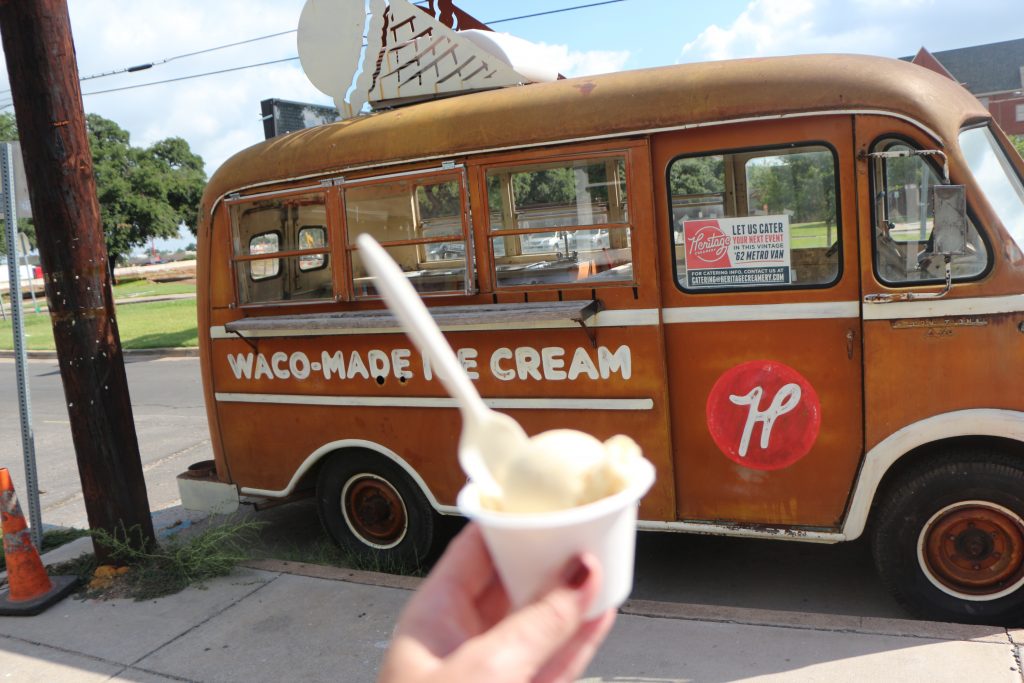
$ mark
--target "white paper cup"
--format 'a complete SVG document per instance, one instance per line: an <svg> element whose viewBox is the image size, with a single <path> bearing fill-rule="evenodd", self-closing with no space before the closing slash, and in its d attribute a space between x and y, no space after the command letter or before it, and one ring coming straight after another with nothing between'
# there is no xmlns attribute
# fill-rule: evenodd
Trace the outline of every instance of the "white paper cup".
<svg viewBox="0 0 1024 683"><path fill-rule="evenodd" d="M556 584L570 559L580 553L589 552L598 559L603 571L603 581L598 595L587 613L587 619L597 617L608 609L622 604L632 591L637 512L639 501L652 485L655 478L654 467L646 460L639 460L629 486L621 492L586 505L555 512L522 514L496 512L481 507L477 486L469 481L459 494L456 502L460 512L480 525L484 538L513 607L517 608L527 604Z"/></svg>

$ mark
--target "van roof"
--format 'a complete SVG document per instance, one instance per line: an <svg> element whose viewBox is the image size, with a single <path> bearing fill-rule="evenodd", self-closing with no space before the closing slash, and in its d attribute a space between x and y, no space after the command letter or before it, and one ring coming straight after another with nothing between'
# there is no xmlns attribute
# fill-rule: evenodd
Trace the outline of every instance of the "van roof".
<svg viewBox="0 0 1024 683"><path fill-rule="evenodd" d="M206 208L224 194L267 183L416 160L447 158L468 153L680 127L696 124L818 111L877 110L914 118L946 141L954 140L964 122L990 117L988 111L968 91L953 81L921 67L894 59L854 55L806 55L798 56L705 62L589 76L483 92L422 103L295 132L257 144L231 157L211 178L203 201Z"/></svg>

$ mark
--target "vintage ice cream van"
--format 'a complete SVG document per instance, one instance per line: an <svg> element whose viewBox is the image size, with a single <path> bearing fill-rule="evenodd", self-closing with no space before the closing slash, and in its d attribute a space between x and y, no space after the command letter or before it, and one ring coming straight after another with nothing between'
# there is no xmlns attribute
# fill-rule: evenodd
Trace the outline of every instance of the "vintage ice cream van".
<svg viewBox="0 0 1024 683"><path fill-rule="evenodd" d="M353 242L367 232L383 244L424 298L488 405L514 416L531 434L558 427L634 437L658 471L657 482L640 507L641 529L835 543L870 536L881 576L903 602L924 615L953 620L1021 623L1024 614L1024 165L984 107L955 82L913 65L880 58L832 55L694 64L527 85L423 102L290 134L240 152L213 176L203 201L199 248L199 324L202 368L215 461L180 477L186 506L231 508L240 497L273 502L315 494L323 524L341 546L409 562L432 554L437 515L450 515L464 476L455 460L460 421L454 403L381 302Z"/></svg>

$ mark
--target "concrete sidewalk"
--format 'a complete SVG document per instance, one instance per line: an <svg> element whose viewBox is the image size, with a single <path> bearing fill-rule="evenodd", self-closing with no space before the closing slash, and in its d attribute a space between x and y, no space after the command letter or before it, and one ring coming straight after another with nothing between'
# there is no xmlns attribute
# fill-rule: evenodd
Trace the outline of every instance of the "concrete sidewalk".
<svg viewBox="0 0 1024 683"><path fill-rule="evenodd" d="M0 668L7 680L79 682L109 680L155 683L161 681L373 681L396 617L419 579L313 565L264 560L239 567L232 575L169 597L142 602L69 598L35 618L0 617ZM1021 682L1018 643L1024 643L1024 631L917 621L848 617L631 600L623 607L614 630L585 675L587 681L857 681L872 680ZM70 553L66 547L45 558L61 560ZM81 538L70 552L80 551L91 541Z"/></svg>

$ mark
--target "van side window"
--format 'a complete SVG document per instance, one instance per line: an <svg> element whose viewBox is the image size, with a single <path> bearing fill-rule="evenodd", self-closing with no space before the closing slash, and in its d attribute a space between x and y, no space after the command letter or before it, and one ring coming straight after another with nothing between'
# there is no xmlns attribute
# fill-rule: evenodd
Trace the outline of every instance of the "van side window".
<svg viewBox="0 0 1024 683"><path fill-rule="evenodd" d="M633 283L632 257L625 158L620 155L596 158L491 168L486 172L490 240L495 266L496 282L499 287L531 285Z"/></svg>
<svg viewBox="0 0 1024 683"><path fill-rule="evenodd" d="M249 254L266 254L280 252L280 233L274 231L253 236L249 242ZM280 271L280 259L263 259L249 262L251 280L256 281L276 277Z"/></svg>
<svg viewBox="0 0 1024 683"><path fill-rule="evenodd" d="M832 150L820 144L775 150L743 151L674 159L668 170L677 284L687 291L828 286L838 281L840 266L840 226L837 202L836 156Z"/></svg>
<svg viewBox="0 0 1024 683"><path fill-rule="evenodd" d="M331 299L334 294L330 268L325 199L323 193L299 194L234 203L230 207L233 230L233 257L240 304L281 302L285 301ZM265 258L272 253L278 257Z"/></svg>
<svg viewBox="0 0 1024 683"><path fill-rule="evenodd" d="M875 198L873 242L875 272L880 281L891 284L916 283L945 280L945 270L943 257L929 255L934 217L934 205L930 188L944 182L931 162L920 155L879 159L872 167L872 194ZM986 246L972 221L968 221L967 254L952 256L951 264L953 279L975 277L986 270L988 259ZM909 152L913 150L904 140L882 140L873 150L877 152Z"/></svg>
<svg viewBox="0 0 1024 683"><path fill-rule="evenodd" d="M304 226L298 230L298 242L301 249L324 249L327 245L327 232L325 226ZM299 271L307 271L320 269L326 267L328 262L328 255L322 254L315 254L299 256Z"/></svg>
<svg viewBox="0 0 1024 683"><path fill-rule="evenodd" d="M355 246L355 239L364 232L373 236L399 265L419 293L427 294L462 293L467 291L468 259L472 259L472 249L467 249L467 226L463 218L463 185L459 178L450 176L444 179L418 177L374 181L345 187L344 193L347 239L356 296L376 296L377 292Z"/></svg>

